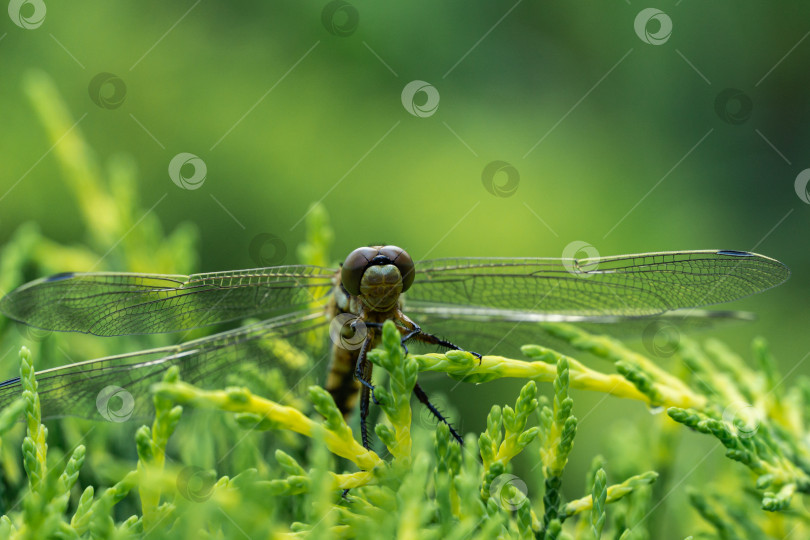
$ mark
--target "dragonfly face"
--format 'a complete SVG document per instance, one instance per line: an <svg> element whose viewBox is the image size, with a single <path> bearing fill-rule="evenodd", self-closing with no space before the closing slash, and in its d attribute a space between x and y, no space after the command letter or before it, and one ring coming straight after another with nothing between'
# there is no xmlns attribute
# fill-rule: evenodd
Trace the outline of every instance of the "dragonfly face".
<svg viewBox="0 0 810 540"><path fill-rule="evenodd" d="M363 396L370 388L370 364L361 360L375 343L381 322L392 318L407 342L415 341L455 348L454 344L422 331L416 320L431 332L443 332L468 350L502 354L508 337L528 344L542 339L533 322L558 321L601 324L607 334L614 324L674 314L689 327L693 318L719 319L693 308L736 300L783 283L791 274L785 265L771 258L747 252L708 250L663 252L584 259L526 258L452 258L413 262L405 251L393 246L373 246L353 250L340 269L297 265L197 274L189 276L121 273L69 273L24 284L0 300L0 311L9 318L44 330L80 332L103 336L180 332L215 324L259 318L260 322L186 342L180 334L174 345L81 362L40 372L37 377L43 417L76 416L100 419L96 398L109 386L121 387L134 396L134 415L145 418L151 414L150 388L171 365L178 365L183 380L201 386L222 386L225 375L251 363L266 370L289 362L302 349L317 361L323 355L317 344L329 344L324 334L336 318L351 319L365 325L369 334L355 347L331 347L332 365L326 385L347 412L362 383L361 412L368 410ZM19 378L0 383L0 409L19 397L22 390ZM419 401L428 402L418 385L414 391Z"/></svg>
<svg viewBox="0 0 810 540"><path fill-rule="evenodd" d="M414 280L414 264L407 252L397 246L374 246L358 248L350 253L341 267L341 283L348 293L359 298L368 310L379 312L387 312L394 308L399 300L399 295L410 287Z"/></svg>

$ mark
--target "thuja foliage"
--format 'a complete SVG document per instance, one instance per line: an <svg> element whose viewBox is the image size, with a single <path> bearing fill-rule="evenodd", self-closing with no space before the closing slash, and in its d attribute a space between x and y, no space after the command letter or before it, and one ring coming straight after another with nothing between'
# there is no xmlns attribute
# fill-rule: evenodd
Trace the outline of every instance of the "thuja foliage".
<svg viewBox="0 0 810 540"><path fill-rule="evenodd" d="M313 415L236 387L208 391L183 382L175 366L154 389L155 417L151 427L143 426L133 434L138 461L109 488L76 485L87 454L83 444L58 460L49 459L47 429L41 422L37 385L30 352L23 348L21 355L22 398L0 414L0 433L8 432L22 412L27 430L20 449L28 484L17 506L0 519L0 538L119 538L235 535L239 530L251 537L293 537L560 538L650 538L646 518L658 472L650 470L609 481L605 458L596 456L579 496L565 497L564 472L578 433L571 388L590 388L601 379L570 357L535 346L525 348L532 362L489 356L480 361L467 353L404 355L397 329L389 322L384 326L382 347L371 352L369 359L388 373L388 381L374 390L383 416L374 429L386 452L385 457L362 446L326 391L314 385L307 392ZM763 384L734 387L757 403L774 391L763 370L755 372L715 341L701 349L687 341L681 353L692 368L699 356L704 369L691 372L699 383L680 386L679 399L694 403L703 395L703 407L686 409L650 397L676 393L646 359L609 340L577 331L573 343L632 364L636 373L646 373L645 382L632 385L641 393L611 392L667 408L670 418L717 439L727 448L727 455L759 476L755 482L733 470L721 482L689 488L690 503L715 532L696 525L701 537L736 538L768 538L788 530L805 531L807 515L798 500L808 487L800 447L782 420L795 416L762 415L754 426L739 414L723 417L720 398L709 387L726 372L713 366L738 367L737 375ZM294 455L277 447L272 464L256 456L255 467L248 467L231 476L217 476L216 471L177 464L167 469L166 445L183 419L183 407L211 410L231 417L241 430L232 430L230 445L261 431L295 433L310 441ZM452 438L446 425L440 422L429 436L414 430L411 394L420 371L440 369L448 374L480 380L517 376L528 380L512 404L492 405L482 434L467 436L463 447ZM137 494L140 512L119 518L114 507L132 492ZM536 478L514 474L513 463L519 454L538 464ZM537 383L550 382L551 398L538 395ZM760 340L755 344L762 362L772 362ZM728 481L739 487L739 497L727 493ZM794 399L804 399L798 389L787 393ZM760 509L751 504L756 494L761 498ZM557 329L574 336L570 327Z"/></svg>
<svg viewBox="0 0 810 540"><path fill-rule="evenodd" d="M524 358L485 357L480 361L468 353L405 355L393 326L384 326L382 346L368 355L376 367L376 451L361 446L356 423L347 424L327 392L317 384L297 393L277 371L240 366L241 375L227 378L219 389L202 389L183 381L183 373L173 367L153 389L154 415L145 425L63 419L42 424L35 370L71 361L68 355L90 358L123 351L99 340L15 332L6 320L0 322L4 375L11 376L9 351L28 343L19 353L23 393L0 413L0 538L506 538L589 539L710 538L730 539L809 538L810 515L803 505L809 486L810 381L785 381L763 340L755 340L751 362L716 340L698 343L682 337L666 362L635 351L619 341L565 324L537 324L538 344L553 336L569 355L533 343L522 347ZM32 226L23 226L0 252L0 287L7 291L24 281L25 272L41 275L66 269L105 269L183 273L194 269L196 234L186 225L165 236L158 220L134 199L135 172L127 158L114 158L106 169L99 165L49 80L43 74L31 74L25 88L53 141L65 137L54 149L88 230L86 245L63 246L45 238ZM482 431L465 434L465 445L458 445L443 422L423 425L411 389L424 372L439 372L482 389L493 379L519 379L523 388L507 400L484 391L476 408ZM581 389L633 401L658 414L604 428L587 423ZM326 265L331 234L322 208L310 213L308 241L300 251L305 263ZM279 340L266 343L306 371L315 365L307 352ZM148 343L134 338L115 346L134 350L163 340L158 336ZM569 462L586 455L591 467L579 473ZM711 475L695 472L703 462L711 463ZM600 434L582 443L586 431Z"/></svg>

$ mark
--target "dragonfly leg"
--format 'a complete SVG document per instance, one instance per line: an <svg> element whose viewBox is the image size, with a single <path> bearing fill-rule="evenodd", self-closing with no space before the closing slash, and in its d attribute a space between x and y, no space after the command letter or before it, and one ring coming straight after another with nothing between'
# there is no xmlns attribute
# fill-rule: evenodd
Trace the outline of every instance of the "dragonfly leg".
<svg viewBox="0 0 810 540"><path fill-rule="evenodd" d="M434 344L454 350L466 351L478 358L480 366L482 355L473 351L468 351L448 341L426 333L422 332L415 336L414 336L417 340L432 344Z"/></svg>
<svg viewBox="0 0 810 540"><path fill-rule="evenodd" d="M361 347L357 360L355 370L355 376L360 383L369 391L375 404L379 403L373 393L374 387L370 380L370 374L371 368L366 359L367 353L371 343L371 336L367 336Z"/></svg>
<svg viewBox="0 0 810 540"><path fill-rule="evenodd" d="M411 339L415 339L422 342L439 346L454 350L466 350L448 341L423 331L420 326L403 314L399 316L412 326L412 327L402 339L402 344L405 348L405 341ZM479 366L482 360L482 355L476 352L468 351L479 360Z"/></svg>
<svg viewBox="0 0 810 540"><path fill-rule="evenodd" d="M378 322L364 321L363 320L363 324L367 327L376 328L381 328L383 327L383 323ZM354 328L354 325L359 324L356 321L352 323L353 325L352 327Z"/></svg>
<svg viewBox="0 0 810 540"><path fill-rule="evenodd" d="M380 330L383 326L383 323L377 322L375 322L363 321L363 324L368 328L380 328ZM353 324L352 322L352 328L355 329L355 324L356 326L357 322L356 320ZM361 380L362 383L365 384L365 382ZM407 353L407 348L406 350L406 355Z"/></svg>
<svg viewBox="0 0 810 540"><path fill-rule="evenodd" d="M362 383L360 401L360 417L361 437L363 446L367 449L371 450L368 428L366 423L369 412L369 407L370 397L376 405L378 402L373 392L374 388L370 381L372 370L372 364L365 359L372 340L372 336L368 335L362 345L358 356L355 373L357 379Z"/></svg>
<svg viewBox="0 0 810 540"><path fill-rule="evenodd" d="M401 346L404 350L406 356L408 354L408 350L406 342L410 339L414 337L422 332L421 327L420 327L414 323L414 328L409 331L401 339Z"/></svg>
<svg viewBox="0 0 810 540"><path fill-rule="evenodd" d="M414 387L413 391L418 400L427 407L432 414L440 421L447 425L452 436L457 440L460 445L463 445L463 440L460 434L456 431L452 425L430 401L427 395L418 383Z"/></svg>
<svg viewBox="0 0 810 540"><path fill-rule="evenodd" d="M360 409L360 418L361 438L363 447L369 450L371 449L367 423L367 418L369 414L369 395L371 391L366 387L361 388Z"/></svg>

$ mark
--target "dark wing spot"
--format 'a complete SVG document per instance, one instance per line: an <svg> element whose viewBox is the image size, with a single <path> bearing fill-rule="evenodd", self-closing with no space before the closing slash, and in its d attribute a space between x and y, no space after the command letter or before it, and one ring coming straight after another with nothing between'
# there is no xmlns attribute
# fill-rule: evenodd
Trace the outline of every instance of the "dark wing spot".
<svg viewBox="0 0 810 540"><path fill-rule="evenodd" d="M47 282L61 281L62 280L69 279L75 276L75 272L62 272L64 273L59 273L51 276L46 279Z"/></svg>
<svg viewBox="0 0 810 540"><path fill-rule="evenodd" d="M732 250L721 250L716 253L719 255L723 255L743 257L750 257L755 255L749 252Z"/></svg>
<svg viewBox="0 0 810 540"><path fill-rule="evenodd" d="M20 382L20 378L18 376L17 378L11 379L4 382L0 383L0 388L8 386L12 386Z"/></svg>

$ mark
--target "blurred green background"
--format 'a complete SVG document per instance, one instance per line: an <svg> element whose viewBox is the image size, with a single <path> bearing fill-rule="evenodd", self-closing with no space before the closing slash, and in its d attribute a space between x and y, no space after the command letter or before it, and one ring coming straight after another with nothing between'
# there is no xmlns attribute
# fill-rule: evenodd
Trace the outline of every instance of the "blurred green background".
<svg viewBox="0 0 810 540"><path fill-rule="evenodd" d="M5 244L22 224L34 222L46 237L69 247L91 242L70 175L58 159L61 133L48 134L25 86L46 73L68 105L74 133L81 133L104 168L99 173L105 182L119 169L137 168L132 207L89 207L103 223L105 211L132 212L126 234L137 235L144 214L157 219L168 233L191 223L200 239L180 268L168 268L146 249L136 261L108 257L94 270L210 271L258 266L249 245L258 235L271 234L283 241L284 250L262 256L291 264L305 232L302 220L313 202L322 200L335 230L334 263L358 245L381 242L401 245L416 259L450 256L560 256L572 241L587 241L603 255L678 249L749 249L784 261L794 274L784 286L728 307L758 312L758 322L715 332L746 355L752 335L767 336L785 374L810 373L810 335L806 331L810 254L806 244L810 207L796 193L794 179L810 165L804 157L810 143L807 66L810 62L809 9L802 4L657 3L664 14L633 27L645 4L618 1L595 8L593 3L511 2L416 2L385 4L356 0L350 4L304 3L49 3L40 27L25 30L4 17L0 23L0 107L2 111L0 186L0 244ZM606 441L605 432L652 418L636 404L581 393L575 411L583 420L571 468L576 479ZM464 429L480 429L495 393L515 385L459 387L447 398L462 411ZM172 158L183 151L203 159L208 173L199 189L183 190L174 184L167 171ZM712 443L685 436L683 471L691 484L710 477L718 451L690 472ZM438 107L417 117L403 106L402 90L413 80L426 81L439 93ZM493 161L508 162L519 176L516 192L496 197L485 188L481 173ZM116 91L110 79L94 91L91 83L99 73L111 73L126 86ZM113 249L121 238L96 238L97 250ZM443 378L427 379L434 393L451 387ZM501 172L492 182L503 187L508 178ZM424 106L424 91L414 96L416 107ZM682 500L675 479L673 501Z"/></svg>

